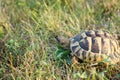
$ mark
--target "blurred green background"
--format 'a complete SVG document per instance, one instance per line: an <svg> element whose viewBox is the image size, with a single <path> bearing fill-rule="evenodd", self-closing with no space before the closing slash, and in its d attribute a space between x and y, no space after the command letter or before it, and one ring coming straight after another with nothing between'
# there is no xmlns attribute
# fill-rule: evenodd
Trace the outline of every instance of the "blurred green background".
<svg viewBox="0 0 120 80"><path fill-rule="evenodd" d="M88 68L87 66L82 65L78 68L73 67L69 67L63 60L64 66L60 67L54 59L56 58L55 52L56 54L56 50L58 50L57 46L58 44L54 37L57 35L63 35L67 37L70 37L80 32L81 30L90 29L94 30L95 29L100 29L108 31L112 33L119 33L120 29L120 0L0 0L0 52L1 50L0 57L0 79L3 80L80 80L78 79L85 80L105 80L114 79L116 80L120 78L120 70L119 66L116 66L114 71L114 69L110 67L105 67L105 69L99 70L96 69L98 68L91 68L93 67ZM64 49L62 49L63 51L64 53Z"/></svg>

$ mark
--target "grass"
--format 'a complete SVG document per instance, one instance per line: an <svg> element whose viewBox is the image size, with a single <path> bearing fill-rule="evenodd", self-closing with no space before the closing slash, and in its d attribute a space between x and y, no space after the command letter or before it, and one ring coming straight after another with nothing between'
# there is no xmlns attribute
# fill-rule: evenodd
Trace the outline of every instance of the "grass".
<svg viewBox="0 0 120 80"><path fill-rule="evenodd" d="M59 61L55 60L56 58L55 52L60 49L56 47L58 44L54 37L57 35L63 35L67 37L70 37L76 34L85 29L100 29L108 31L112 33L116 33L120 31L120 18L119 20L120 14L120 1L118 0L105 0L107 1L101 0L47 0L1 0L0 3L0 28L0 39L0 47L1 51L0 58L0 79L3 80L80 80L78 79L85 80L116 80L120 78L120 65L115 65L115 67L114 68L110 66L104 67L105 66L90 67L90 65L85 63L81 64L79 64L79 67L72 66L68 65L65 61L61 60L63 64L62 66L59 66ZM65 52L64 48L62 51Z"/></svg>

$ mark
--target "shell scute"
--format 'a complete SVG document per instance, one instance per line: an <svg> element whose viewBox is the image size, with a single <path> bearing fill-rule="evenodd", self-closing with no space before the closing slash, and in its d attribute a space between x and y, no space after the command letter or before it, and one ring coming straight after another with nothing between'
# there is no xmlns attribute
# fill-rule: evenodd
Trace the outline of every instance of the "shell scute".
<svg viewBox="0 0 120 80"><path fill-rule="evenodd" d="M80 47L81 47L86 50L88 51L89 47L88 49L89 45L89 43L87 39L86 38L82 40L79 42Z"/></svg>

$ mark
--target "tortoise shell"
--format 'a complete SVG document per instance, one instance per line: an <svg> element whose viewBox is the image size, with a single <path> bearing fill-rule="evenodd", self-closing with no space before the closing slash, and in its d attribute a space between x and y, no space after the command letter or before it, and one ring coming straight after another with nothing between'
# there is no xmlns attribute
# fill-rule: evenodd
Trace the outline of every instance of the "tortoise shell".
<svg viewBox="0 0 120 80"><path fill-rule="evenodd" d="M119 58L120 54L118 48L119 50L119 46L117 40L109 33L104 31L98 30L86 30L88 31L84 31L75 36L70 39L70 48L72 52L72 55L75 56L80 59L84 61L88 61L87 62L91 61L95 62L93 61L101 61L105 59L105 57L109 57L107 58L113 63L117 63L119 61L120 57Z"/></svg>

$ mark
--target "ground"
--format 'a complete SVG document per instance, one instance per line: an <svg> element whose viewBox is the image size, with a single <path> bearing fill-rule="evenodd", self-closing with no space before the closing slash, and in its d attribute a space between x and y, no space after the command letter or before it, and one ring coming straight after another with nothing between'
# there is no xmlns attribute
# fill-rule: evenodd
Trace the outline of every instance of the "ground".
<svg viewBox="0 0 120 80"><path fill-rule="evenodd" d="M80 64L76 67L77 66L72 66L68 64L64 61L62 61L63 65L59 65L61 61L57 60L56 59L57 56L55 55L60 49L59 45L55 38L55 36L59 35L63 35L67 37L70 37L78 33L83 30L88 29L100 29L108 31L113 34L118 33L119 33L120 29L120 1L118 0L0 0L0 47L1 51L0 58L0 79L3 80L80 80L78 79L85 80L116 80L120 78L120 65L107 66L103 66L91 67L89 64L85 63ZM61 52L65 52L66 50L61 48Z"/></svg>

